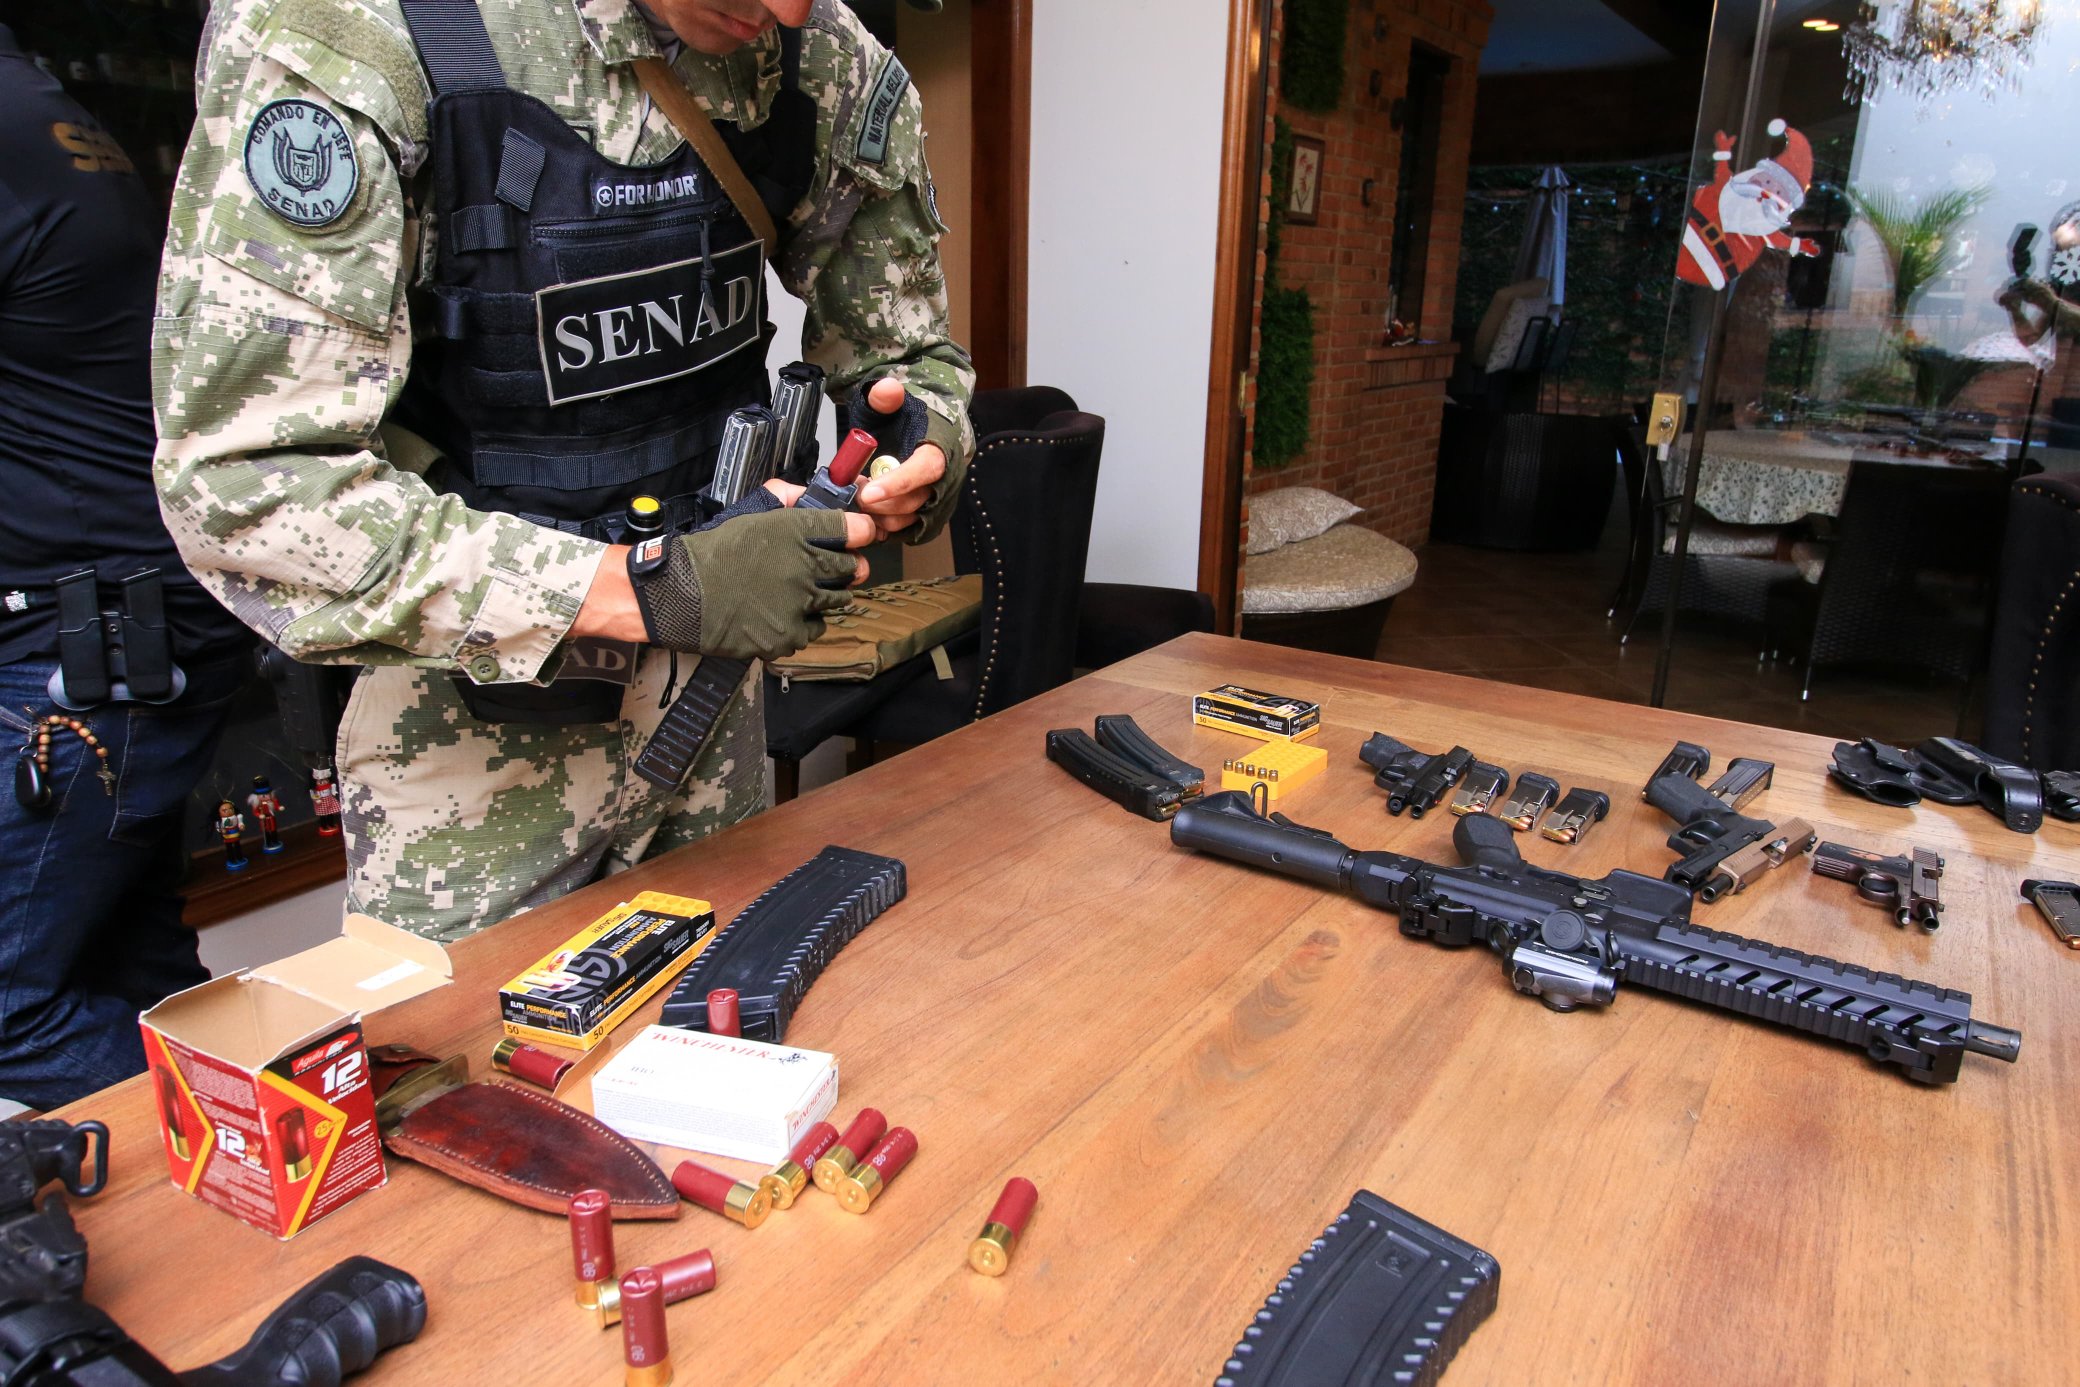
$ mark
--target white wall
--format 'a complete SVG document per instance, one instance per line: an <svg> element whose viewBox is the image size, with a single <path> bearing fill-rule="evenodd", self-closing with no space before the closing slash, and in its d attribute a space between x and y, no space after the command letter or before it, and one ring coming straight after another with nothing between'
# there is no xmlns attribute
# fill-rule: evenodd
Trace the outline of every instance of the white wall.
<svg viewBox="0 0 2080 1387"><path fill-rule="evenodd" d="M1027 380L1066 389L1084 409L1107 418L1107 429L1087 573L1090 579L1195 588L1222 139L1227 5L1219 0L1046 0L1033 14Z"/></svg>

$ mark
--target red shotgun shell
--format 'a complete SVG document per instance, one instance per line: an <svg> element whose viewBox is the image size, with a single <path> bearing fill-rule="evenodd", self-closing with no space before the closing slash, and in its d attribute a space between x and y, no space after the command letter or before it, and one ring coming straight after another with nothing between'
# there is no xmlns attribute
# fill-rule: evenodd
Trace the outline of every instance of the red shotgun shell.
<svg viewBox="0 0 2080 1387"><path fill-rule="evenodd" d="M178 1084L169 1068L157 1068L155 1072L158 1086L160 1110L169 1142L177 1158L184 1161L191 1159L192 1149L185 1118L185 1106L182 1101Z"/></svg>
<svg viewBox="0 0 2080 1387"><path fill-rule="evenodd" d="M707 996L707 1029L710 1034L721 1036L741 1036L738 992L734 989L723 988L710 991Z"/></svg>
<svg viewBox="0 0 2080 1387"><path fill-rule="evenodd" d="M1007 1182L990 1212L983 1230L971 1244L968 1256L970 1267L984 1275L1001 1276L1008 1267L1011 1252L1037 1204L1037 1189L1030 1180L1015 1176Z"/></svg>
<svg viewBox="0 0 2080 1387"><path fill-rule="evenodd" d="M851 484L857 478L873 457L878 445L873 435L858 429L851 429L839 446L828 469L831 482L840 487Z"/></svg>
<svg viewBox="0 0 2080 1387"><path fill-rule="evenodd" d="M652 1267L637 1267L620 1280L620 1295L627 1387L664 1387L673 1379L665 1312L664 1277Z"/></svg>
<svg viewBox="0 0 2080 1387"><path fill-rule="evenodd" d="M277 1115L276 1126L286 1178L292 1183L300 1182L310 1174L312 1165L307 1119L302 1109L292 1109Z"/></svg>
<svg viewBox="0 0 2080 1387"><path fill-rule="evenodd" d="M760 1179L760 1188L766 1191L776 1209L787 1210L807 1186L810 1168L838 1141L838 1130L826 1120L813 1125L793 1149L788 1157Z"/></svg>
<svg viewBox="0 0 2080 1387"><path fill-rule="evenodd" d="M771 1198L764 1190L693 1161L682 1161L672 1174L672 1184L686 1199L740 1223L748 1229L754 1229L762 1223L771 1211Z"/></svg>
<svg viewBox="0 0 2080 1387"><path fill-rule="evenodd" d="M580 1307L598 1312L605 1301L614 1299L615 1261L610 1197L604 1190L582 1190L570 1199L568 1209L577 1303Z"/></svg>
<svg viewBox="0 0 2080 1387"><path fill-rule="evenodd" d="M510 1038L500 1040L494 1050L492 1061L494 1067L528 1083L552 1091L576 1062Z"/></svg>
<svg viewBox="0 0 2080 1387"><path fill-rule="evenodd" d="M843 1208L852 1213L866 1213L878 1195L907 1165L916 1154L919 1145L915 1136L908 1128L896 1127L890 1129L882 1140L848 1177L838 1183L837 1193Z"/></svg>
<svg viewBox="0 0 2080 1387"><path fill-rule="evenodd" d="M840 1180L850 1176L860 1161L883 1136L887 1130L886 1118L878 1109L864 1107L835 1144L814 1165L813 1178L819 1188L834 1193Z"/></svg>

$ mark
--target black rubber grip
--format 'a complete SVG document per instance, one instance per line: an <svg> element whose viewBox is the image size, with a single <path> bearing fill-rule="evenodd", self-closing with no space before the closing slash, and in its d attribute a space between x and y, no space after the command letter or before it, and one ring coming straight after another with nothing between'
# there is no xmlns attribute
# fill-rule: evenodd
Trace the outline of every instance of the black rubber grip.
<svg viewBox="0 0 2080 1387"><path fill-rule="evenodd" d="M1524 860L1516 843L1515 831L1503 820L1484 814L1462 816L1457 820L1452 835L1455 848L1463 861L1473 865L1490 866L1512 871L1523 869Z"/></svg>
<svg viewBox="0 0 2080 1387"><path fill-rule="evenodd" d="M725 708L750 669L749 661L710 655L702 657L633 765L636 774L657 787L674 792L682 789Z"/></svg>
<svg viewBox="0 0 2080 1387"><path fill-rule="evenodd" d="M707 997L711 990L730 987L739 993L739 1019L743 1036L777 1043L783 1041L794 1011L828 963L866 926L907 894L906 868L900 860L829 845L811 860L787 875L746 906L688 966L663 1007L662 1024L701 1031L707 1028Z"/></svg>
<svg viewBox="0 0 2080 1387"><path fill-rule="evenodd" d="M423 1329L427 1310L424 1290L412 1275L368 1257L358 1256L343 1261L297 1291L268 1316L244 1347L218 1362L183 1373L179 1380L188 1387L336 1387L344 1378L368 1368L385 1350L413 1341Z"/></svg>
<svg viewBox="0 0 2080 1387"><path fill-rule="evenodd" d="M1095 738L1099 745L1150 774L1172 782L1191 795L1203 792L1206 777L1203 769L1184 762L1157 743L1144 732L1130 715L1100 715L1095 720Z"/></svg>
<svg viewBox="0 0 2080 1387"><path fill-rule="evenodd" d="M1090 735L1078 729L1054 729L1046 734L1046 757L1080 781L1138 816L1159 822L1170 819L1191 796L1181 785L1152 773L1100 746Z"/></svg>
<svg viewBox="0 0 2080 1387"><path fill-rule="evenodd" d="M1497 1305L1500 1269L1495 1257L1361 1188L1347 1207L1288 1271L1249 1326L1216 1381L1216 1387L1365 1387L1369 1384L1433 1385L1458 1351Z"/></svg>
<svg viewBox="0 0 2080 1387"><path fill-rule="evenodd" d="M1648 786L1645 798L1649 804L1679 824L1688 824L1700 819L1733 817L1733 812L1725 802L1712 795L1698 782L1683 775L1671 773L1659 776Z"/></svg>

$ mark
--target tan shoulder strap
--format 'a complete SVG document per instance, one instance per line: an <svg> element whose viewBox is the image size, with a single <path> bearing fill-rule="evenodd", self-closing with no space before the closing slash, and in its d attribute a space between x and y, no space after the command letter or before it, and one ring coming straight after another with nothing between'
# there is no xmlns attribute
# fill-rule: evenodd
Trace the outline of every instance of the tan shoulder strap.
<svg viewBox="0 0 2080 1387"><path fill-rule="evenodd" d="M769 261L779 250L777 229L769 212L709 118L704 113L675 71L659 57L636 59L633 65L641 84L656 105L681 132L722 185L732 203L764 243Z"/></svg>

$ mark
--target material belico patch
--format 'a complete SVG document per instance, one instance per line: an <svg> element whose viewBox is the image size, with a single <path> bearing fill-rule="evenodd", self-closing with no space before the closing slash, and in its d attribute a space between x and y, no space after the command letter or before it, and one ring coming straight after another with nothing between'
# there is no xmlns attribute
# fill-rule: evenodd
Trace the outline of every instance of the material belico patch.
<svg viewBox="0 0 2080 1387"><path fill-rule="evenodd" d="M283 220L302 228L319 228L338 220L350 206L359 182L353 139L338 116L321 104L305 100L287 99L272 102L262 108L249 128L244 147L244 165L248 181L263 204Z"/></svg>
<svg viewBox="0 0 2080 1387"><path fill-rule="evenodd" d="M871 91L862 118L855 156L862 162L883 163L887 156L889 137L893 121L900 108L903 95L910 84L910 77L902 63L891 53L887 58Z"/></svg>
<svg viewBox="0 0 2080 1387"><path fill-rule="evenodd" d="M574 282L537 291L538 334L548 400L552 405L603 396L695 373L758 341L762 322L763 246L755 241L703 260L699 257L649 269Z"/></svg>

